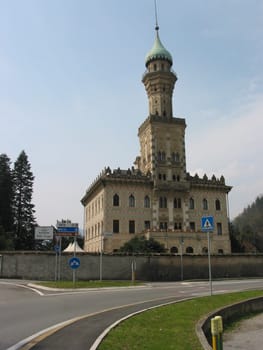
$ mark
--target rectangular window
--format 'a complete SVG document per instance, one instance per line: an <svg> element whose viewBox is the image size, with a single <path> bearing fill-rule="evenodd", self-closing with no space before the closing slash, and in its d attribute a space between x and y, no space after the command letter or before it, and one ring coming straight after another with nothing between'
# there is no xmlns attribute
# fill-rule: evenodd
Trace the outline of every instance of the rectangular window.
<svg viewBox="0 0 263 350"><path fill-rule="evenodd" d="M135 221L134 220L130 220L129 223L129 232L130 234L134 234L135 232Z"/></svg>
<svg viewBox="0 0 263 350"><path fill-rule="evenodd" d="M191 231L195 231L195 222L190 222L190 229Z"/></svg>
<svg viewBox="0 0 263 350"><path fill-rule="evenodd" d="M119 233L119 220L113 220L113 233Z"/></svg>
<svg viewBox="0 0 263 350"><path fill-rule="evenodd" d="M217 233L218 235L222 235L222 224L221 223L217 223Z"/></svg>
<svg viewBox="0 0 263 350"><path fill-rule="evenodd" d="M144 225L145 229L150 229L150 221L144 221Z"/></svg>
<svg viewBox="0 0 263 350"><path fill-rule="evenodd" d="M168 227L167 222L160 222L159 228L162 230L167 230Z"/></svg>
<svg viewBox="0 0 263 350"><path fill-rule="evenodd" d="M175 222L174 225L174 229L177 230L181 230L182 228L182 223L181 222L177 223L179 222Z"/></svg>

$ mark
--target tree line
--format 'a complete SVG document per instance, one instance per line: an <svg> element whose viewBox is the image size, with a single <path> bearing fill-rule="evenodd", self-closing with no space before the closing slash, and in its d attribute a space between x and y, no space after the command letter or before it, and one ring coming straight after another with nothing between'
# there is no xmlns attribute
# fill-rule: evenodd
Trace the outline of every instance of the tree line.
<svg viewBox="0 0 263 350"><path fill-rule="evenodd" d="M249 252L254 253L259 252L263 252L263 195L259 195L253 203L244 209L242 213L235 218L230 225L230 234L232 246L232 252Z"/></svg>
<svg viewBox="0 0 263 350"><path fill-rule="evenodd" d="M0 250L31 250L35 248L34 233L34 228L36 225L34 205L32 202L33 188L34 178L28 158L27 154L23 150L19 155L13 166L9 157L5 154L0 154Z"/></svg>

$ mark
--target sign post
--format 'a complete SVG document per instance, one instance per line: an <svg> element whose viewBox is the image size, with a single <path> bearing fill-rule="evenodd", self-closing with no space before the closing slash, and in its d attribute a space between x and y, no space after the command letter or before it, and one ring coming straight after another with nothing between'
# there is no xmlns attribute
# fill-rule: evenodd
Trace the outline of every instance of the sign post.
<svg viewBox="0 0 263 350"><path fill-rule="evenodd" d="M76 258L76 238L78 235L79 230L78 227L78 223L73 223L69 220L64 220L58 221L57 219L57 223L56 236L58 240L59 238L59 263L58 280L60 280L60 274L61 268L60 270L61 259L62 239L62 237L74 237L74 258ZM80 262L78 265L74 263L73 263L72 267L70 263L69 263L71 268L73 269L73 282L75 286L75 270L78 266L79 268Z"/></svg>
<svg viewBox="0 0 263 350"><path fill-rule="evenodd" d="M201 229L203 232L207 232L208 248L208 259L209 275L210 293L211 297L212 295L212 282L211 263L211 250L210 233L212 233L214 229L214 220L213 216L206 216L201 218Z"/></svg>
<svg viewBox="0 0 263 350"><path fill-rule="evenodd" d="M181 281L183 281L183 251L184 239L185 238L181 237L180 242L180 249L181 247L180 251L180 255L181 269Z"/></svg>
<svg viewBox="0 0 263 350"><path fill-rule="evenodd" d="M100 267L99 272L100 281L102 281L102 271L103 259L102 261L104 246L104 239L105 237L109 237L113 235L112 234L111 232L103 232L105 233L101 233L100 255L100 265L99 263Z"/></svg>
<svg viewBox="0 0 263 350"><path fill-rule="evenodd" d="M75 256L70 259L69 260L69 265L73 271L73 284L75 288L76 276L76 269L80 267L80 259Z"/></svg>

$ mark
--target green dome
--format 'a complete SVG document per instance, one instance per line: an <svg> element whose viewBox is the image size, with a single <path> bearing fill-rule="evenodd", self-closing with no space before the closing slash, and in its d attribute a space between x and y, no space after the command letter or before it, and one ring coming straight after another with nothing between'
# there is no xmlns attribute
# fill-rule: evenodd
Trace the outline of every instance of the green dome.
<svg viewBox="0 0 263 350"><path fill-rule="evenodd" d="M160 59L162 60L166 60L172 65L173 62L171 54L165 48L161 42L160 38L159 37L158 30L156 30L156 36L154 44L152 48L146 57L145 62L146 68L151 61Z"/></svg>

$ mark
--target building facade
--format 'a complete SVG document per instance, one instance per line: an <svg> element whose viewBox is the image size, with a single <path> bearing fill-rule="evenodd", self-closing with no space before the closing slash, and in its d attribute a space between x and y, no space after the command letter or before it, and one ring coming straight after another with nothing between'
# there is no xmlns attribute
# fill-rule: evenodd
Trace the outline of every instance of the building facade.
<svg viewBox="0 0 263 350"><path fill-rule="evenodd" d="M105 168L88 189L81 201L84 207L85 219L85 250L89 252L111 252L116 251L127 241L136 235L144 234L148 238L152 237L165 245L167 252L180 253L206 254L208 249L207 237L201 230L201 217L206 216L214 216L214 230L211 236L211 254L231 253L228 225L228 193L232 188L226 185L223 175L218 179L214 176L209 180L205 174L201 179L198 175L192 176L186 170L185 133L186 124L185 119L173 117L172 101L174 86L177 80L177 76L172 69L173 60L171 55L164 47L159 37L159 28L156 26L156 37L153 47L145 58L146 71L142 78L147 94L149 106L149 115L139 128L138 133L140 145L140 155L135 159L134 166L126 170Z"/></svg>

